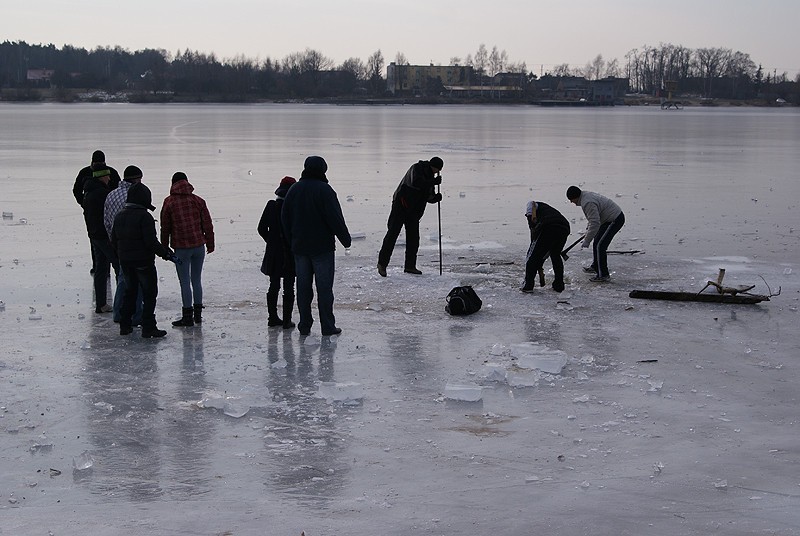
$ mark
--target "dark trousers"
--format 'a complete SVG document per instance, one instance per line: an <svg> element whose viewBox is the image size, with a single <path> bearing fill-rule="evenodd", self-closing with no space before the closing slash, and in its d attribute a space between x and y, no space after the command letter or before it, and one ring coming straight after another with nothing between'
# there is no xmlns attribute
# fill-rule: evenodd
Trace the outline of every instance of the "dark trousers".
<svg viewBox="0 0 800 536"><path fill-rule="evenodd" d="M607 263L607 250L612 240L617 233L623 226L625 222L624 214L622 213L612 222L602 224L598 232L593 241L593 259L592 268L596 269L599 276L609 276L609 271Z"/></svg>
<svg viewBox="0 0 800 536"><path fill-rule="evenodd" d="M416 267L416 260L419 247L420 239L419 223L422 215L418 213L409 211L405 209L398 202L393 202L387 225L388 229L383 241L378 258L378 263L384 266L388 266L392 253L401 230L405 225L406 235L405 264L404 267L408 268L412 268Z"/></svg>
<svg viewBox="0 0 800 536"><path fill-rule="evenodd" d="M122 263L121 268L127 284L121 310L120 327L130 327L135 309L138 290L141 289L143 301L142 314L142 330L152 330L156 328L155 310L158 291L158 278L155 263L145 266L138 266Z"/></svg>
<svg viewBox="0 0 800 536"><path fill-rule="evenodd" d="M310 331L313 321L311 306L314 295L312 284L316 287L321 329L323 335L330 334L336 329L333 307L334 300L333 287L335 268L335 260L334 251L313 255L303 255L295 254L295 269L297 277L297 302L299 317L298 329L301 333Z"/></svg>
<svg viewBox="0 0 800 536"><path fill-rule="evenodd" d="M93 280L94 284L96 309L108 304L107 287L109 275L112 265L115 273L118 277L119 266L116 255L109 240L90 238L94 260L94 269Z"/></svg>
<svg viewBox="0 0 800 536"><path fill-rule="evenodd" d="M553 229L544 228L535 241L531 243L526 262L526 267L525 284L532 287L538 272L543 266L545 259L549 256L551 260L554 272L554 285L561 285L563 288L564 274L564 266L561 253L569 235L569 230L557 228Z"/></svg>

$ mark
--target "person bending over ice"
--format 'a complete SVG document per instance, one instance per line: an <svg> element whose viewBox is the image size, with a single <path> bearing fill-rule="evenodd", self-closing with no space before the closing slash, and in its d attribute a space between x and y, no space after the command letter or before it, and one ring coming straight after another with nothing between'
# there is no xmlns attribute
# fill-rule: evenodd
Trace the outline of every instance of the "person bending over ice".
<svg viewBox="0 0 800 536"><path fill-rule="evenodd" d="M612 200L595 192L583 191L575 185L568 187L566 194L569 201L576 205L581 207L588 221L587 230L582 245L582 249L593 245L593 261L591 265L583 268L586 272L595 274L589 281L598 282L606 282L610 280L610 274L607 263L607 250L613 238L625 223L625 216L620 207Z"/></svg>
<svg viewBox="0 0 800 536"><path fill-rule="evenodd" d="M525 280L520 290L527 293L532 292L534 287L535 277L542 269L545 260L549 255L553 267L554 277L552 288L557 292L562 292L564 288L564 267L561 252L570 233L570 226L568 220L556 209L540 201L531 201L527 203L526 215L531 233L531 244L527 254Z"/></svg>

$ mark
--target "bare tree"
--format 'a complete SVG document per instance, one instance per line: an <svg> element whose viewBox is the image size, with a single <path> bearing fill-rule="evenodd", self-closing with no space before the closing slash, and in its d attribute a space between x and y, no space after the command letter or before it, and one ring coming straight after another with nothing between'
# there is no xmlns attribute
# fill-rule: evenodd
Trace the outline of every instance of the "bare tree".
<svg viewBox="0 0 800 536"><path fill-rule="evenodd" d="M325 56L319 51L307 48L302 55L301 65L302 67L302 72L310 72L314 73L331 69L334 64L333 60Z"/></svg>
<svg viewBox="0 0 800 536"><path fill-rule="evenodd" d="M382 74L384 69L385 61L380 49L368 57L366 68L367 70L367 76L372 86L374 92L379 92L383 78Z"/></svg>
<svg viewBox="0 0 800 536"><path fill-rule="evenodd" d="M450 58L449 65L452 66L457 66L461 64L461 58L457 56L454 56Z"/></svg>
<svg viewBox="0 0 800 536"><path fill-rule="evenodd" d="M489 75L493 77L497 74L503 72L506 64L508 60L508 56L506 50L499 51L494 45L488 59Z"/></svg>
<svg viewBox="0 0 800 536"><path fill-rule="evenodd" d="M564 63L555 66L552 71L552 75L558 77L566 77L573 76L575 71L571 68L569 64Z"/></svg>
<svg viewBox="0 0 800 536"><path fill-rule="evenodd" d="M621 71L618 60L615 57L614 59L606 63L604 72L603 76L604 78L613 77L621 77Z"/></svg>
<svg viewBox="0 0 800 536"><path fill-rule="evenodd" d="M596 80L601 78L605 68L605 61L603 58L602 54L598 54L593 60L587 63L583 71L585 77L590 80Z"/></svg>
<svg viewBox="0 0 800 536"><path fill-rule="evenodd" d="M488 62L489 61L488 54L485 44L481 43L474 57L473 61L473 65L478 74L482 77L485 73Z"/></svg>
<svg viewBox="0 0 800 536"><path fill-rule="evenodd" d="M343 62L341 66L339 66L339 70L351 73L359 80L364 80L367 78L366 73L366 67L361 59L355 57L351 57Z"/></svg>
<svg viewBox="0 0 800 536"><path fill-rule="evenodd" d="M695 57L700 73L704 80L704 92L706 96L711 96L711 90L712 80L720 76L724 71L731 54L730 49L718 48L700 48L695 51Z"/></svg>
<svg viewBox="0 0 800 536"><path fill-rule="evenodd" d="M398 65L409 65L409 62L406 57L404 53L398 51L396 54L395 59L395 64Z"/></svg>

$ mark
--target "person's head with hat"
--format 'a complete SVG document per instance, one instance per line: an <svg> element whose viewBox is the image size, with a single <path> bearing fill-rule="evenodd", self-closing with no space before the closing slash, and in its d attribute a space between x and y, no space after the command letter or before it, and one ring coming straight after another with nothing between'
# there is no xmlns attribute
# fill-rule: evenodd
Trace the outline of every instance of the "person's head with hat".
<svg viewBox="0 0 800 536"><path fill-rule="evenodd" d="M141 206L151 211L155 211L156 207L152 205L152 194L149 188L141 182L133 184L128 191L127 198L127 203Z"/></svg>
<svg viewBox="0 0 800 536"><path fill-rule="evenodd" d="M179 171L174 173L172 177L171 182L173 185L181 181L188 181L188 177L187 176L184 172Z"/></svg>
<svg viewBox="0 0 800 536"><path fill-rule="evenodd" d="M103 183L104 185L108 185L111 179L111 171L108 167L103 164L99 164L96 168L93 163L92 172L92 179L96 179Z"/></svg>
<svg viewBox="0 0 800 536"><path fill-rule="evenodd" d="M296 179L289 176L285 176L280 182L278 187L275 191L276 196L279 198L285 198L288 191L291 186L296 183Z"/></svg>
<svg viewBox="0 0 800 536"><path fill-rule="evenodd" d="M140 168L133 165L131 165L126 167L123 173L123 180L128 183L135 184L141 182L143 174Z"/></svg>
<svg viewBox="0 0 800 536"><path fill-rule="evenodd" d="M443 168L443 161L440 157L436 156L434 156L434 157L430 159L429 163L431 167L436 173L440 172Z"/></svg>
<svg viewBox="0 0 800 536"><path fill-rule="evenodd" d="M93 170L98 170L106 166L105 161L105 153L101 150L95 150L92 154L90 166Z"/></svg>
<svg viewBox="0 0 800 536"><path fill-rule="evenodd" d="M308 156L304 163L304 168L301 175L301 179L309 178L327 181L326 173L328 168L326 161L321 156Z"/></svg>

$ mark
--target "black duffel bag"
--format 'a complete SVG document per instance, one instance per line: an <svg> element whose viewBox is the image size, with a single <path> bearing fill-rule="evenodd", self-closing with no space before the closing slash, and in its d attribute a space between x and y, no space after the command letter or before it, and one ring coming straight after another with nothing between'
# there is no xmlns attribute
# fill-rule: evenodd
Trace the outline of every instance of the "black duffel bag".
<svg viewBox="0 0 800 536"><path fill-rule="evenodd" d="M452 289L446 297L447 304L445 307L446 312L455 316L468 315L477 312L482 307L482 301L471 286L460 286Z"/></svg>

